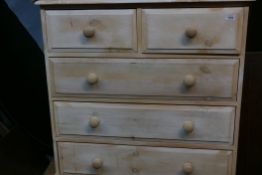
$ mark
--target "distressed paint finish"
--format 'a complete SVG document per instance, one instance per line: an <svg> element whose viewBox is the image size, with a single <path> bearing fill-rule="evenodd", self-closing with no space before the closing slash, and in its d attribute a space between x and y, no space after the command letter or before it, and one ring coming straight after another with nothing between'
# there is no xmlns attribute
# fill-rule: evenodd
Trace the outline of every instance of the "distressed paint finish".
<svg viewBox="0 0 262 175"><path fill-rule="evenodd" d="M129 96L148 96L153 98L162 96L170 98L180 97L205 98L214 98L235 99L236 91L236 82L238 66L238 60L200 60L196 59L192 60L184 59L179 59L175 60L171 59L153 59L141 59L137 60L133 59L79 59L73 58L71 59L52 59L53 73L52 78L53 76L55 94L74 95L97 95L104 96L108 95ZM196 77L196 84L192 87L185 86L184 81L186 75L192 75ZM96 84L90 85L87 80L88 76L91 73L96 74L99 80Z"/></svg>
<svg viewBox="0 0 262 175"><path fill-rule="evenodd" d="M142 44L144 52L154 52L191 53L239 53L241 49L242 36L243 12L243 8L206 8L186 9L146 9L142 10ZM186 35L186 31L189 30L195 30L195 35L191 39Z"/></svg>
<svg viewBox="0 0 262 175"><path fill-rule="evenodd" d="M107 136L137 138L164 139L171 139L195 141L218 142L229 144L233 142L233 136L235 112L235 108L231 107L207 107L195 106L153 105L116 104L104 103L88 103L66 102L54 102L57 129L57 133L63 135L80 135ZM191 121L194 125L194 129L192 133L187 133L183 127L185 121ZM100 121L100 125L96 128L92 128L89 123L92 117L96 116Z"/></svg>
<svg viewBox="0 0 262 175"><path fill-rule="evenodd" d="M239 2L240 0L36 0L36 4L43 5L53 5L58 4L62 5L69 4L112 4L132 3L174 3L183 2L187 3L204 2ZM256 0L241 0L243 2L249 2L254 1Z"/></svg>
<svg viewBox="0 0 262 175"><path fill-rule="evenodd" d="M71 143L62 143L59 143L60 152L63 168L63 172L68 173L75 173L91 175L92 174L119 175L132 175L136 174L143 175L183 175L183 163L189 162L193 164L193 175L230 175L229 165L230 167L232 153L229 151L209 150L195 149L167 148L141 147L143 146L128 146L93 144ZM103 167L96 171L92 166L92 161L96 158L103 160Z"/></svg>
<svg viewBox="0 0 262 175"><path fill-rule="evenodd" d="M88 0L38 0L36 4L41 4L46 61L55 155L56 175L96 174L115 175L120 172L121 175L133 174L148 175L172 174L183 175L182 168L185 161L194 163L193 170L195 175L235 175L242 90L245 53L245 46L249 6L250 1L225 0ZM177 33L167 37L171 33L159 30L168 18L180 10L186 15L176 17L177 24L188 24L186 16L191 10L197 12L195 20L203 25L208 23L204 33L210 35L213 31L213 24L223 24L217 16L222 16L231 12L239 17L234 22L234 16L226 18L233 23L219 35L221 43L201 50L201 41L197 46L178 49L182 44L175 40ZM131 15L123 15L124 20L117 20L112 18L122 19L119 14L104 22L119 21L108 25L108 29L96 48L89 48L89 44L80 46L74 32L70 32L66 36L59 32L60 28L69 31L69 28L58 26L67 24L73 17L75 22L80 18L78 30L83 30L83 23L93 10L96 15L118 10L127 12L132 11ZM174 126L180 126L185 119L198 120L206 126L198 130L198 121L194 129L195 138L180 138L172 134ZM98 129L94 135L85 135L84 127L89 119L86 115L93 111L101 117L101 125L104 129L106 122L110 132L99 133ZM159 20L151 20L159 26L149 29L157 31L149 35L147 23L144 18L147 11L155 12L160 10L163 15ZM130 32L118 39L130 44L121 44L122 48L115 48L116 42L108 42L112 37L110 33L115 26ZM96 173L89 163L98 156L102 157L105 167ZM155 50L149 48L146 42L151 41L148 36L154 37L159 36L152 44L157 46ZM56 42L57 46L64 44L65 48L55 48L52 40L57 36L64 42ZM191 85L185 92L184 81L184 76L189 77L186 82ZM191 38L196 39L194 29L186 33ZM53 14L65 13L60 19ZM166 38L162 46L157 42ZM201 32L197 30L198 37L203 34L201 26ZM171 128L167 130L159 129L161 126ZM90 77L90 70L96 74ZM192 128L188 122L185 128ZM153 132L153 128L158 128L158 132ZM143 125L143 120L147 121L147 125ZM209 133L203 128L209 128ZM87 35L91 36L89 29ZM54 37L49 37L52 32ZM102 15L104 20L108 18ZM213 122L217 124L212 127ZM170 41L173 36L174 40Z"/></svg>
<svg viewBox="0 0 262 175"><path fill-rule="evenodd" d="M91 52L89 51L97 52L97 51L101 52L128 51L130 52L136 50L136 19L135 10L50 10L46 12L47 31L47 36L49 49L53 50L57 52L66 52L70 51L75 52ZM83 33L85 29L93 28L95 35L89 38L85 37Z"/></svg>

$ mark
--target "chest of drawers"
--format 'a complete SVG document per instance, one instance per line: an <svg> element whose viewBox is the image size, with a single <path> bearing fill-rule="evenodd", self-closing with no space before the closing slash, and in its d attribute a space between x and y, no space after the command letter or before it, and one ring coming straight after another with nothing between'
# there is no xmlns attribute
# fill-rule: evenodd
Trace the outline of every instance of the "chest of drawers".
<svg viewBox="0 0 262 175"><path fill-rule="evenodd" d="M236 175L236 164L241 103L242 85L245 56L245 47L249 5L251 0L239 1L213 0L82 0L39 0L35 2L40 5L45 46L46 63L53 134L56 169L56 175L211 175Z"/></svg>

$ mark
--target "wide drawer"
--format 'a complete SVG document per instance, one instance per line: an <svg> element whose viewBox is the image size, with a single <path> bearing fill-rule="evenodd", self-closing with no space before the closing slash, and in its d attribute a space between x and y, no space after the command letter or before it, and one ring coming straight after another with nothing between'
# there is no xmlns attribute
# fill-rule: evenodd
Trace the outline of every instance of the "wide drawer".
<svg viewBox="0 0 262 175"><path fill-rule="evenodd" d="M203 175L229 175L232 156L232 152L228 151L211 150L193 149L171 148L165 148L134 146L127 146L109 145L95 144L73 143L59 143L59 148L61 159L62 171L66 174L72 173L92 175L94 174L113 175L132 175L136 174L143 175L182 175L186 174Z"/></svg>
<svg viewBox="0 0 262 175"><path fill-rule="evenodd" d="M196 53L200 54L213 53L239 53L241 49L243 24L243 8L192 8L188 9L146 9L142 10L142 39L144 52L162 52L185 53Z"/></svg>
<svg viewBox="0 0 262 175"><path fill-rule="evenodd" d="M68 59L65 58L61 59L51 59L51 67L54 95L75 95L80 97L87 95L98 97L101 96L109 96L113 98L124 97L134 97L138 98L149 97L154 98L159 97L163 97L171 99L175 99L180 97L212 99L215 98L222 98L235 99L237 88L238 66L238 60L187 59L164 59L166 60L158 59L92 59L78 58Z"/></svg>
<svg viewBox="0 0 262 175"><path fill-rule="evenodd" d="M122 104L91 103L71 102L55 102L54 105L56 128L58 135L82 135L105 136L137 138L162 139L173 139L182 140L219 142L232 143L233 138L234 126L235 108L231 107L213 107L191 106L156 105Z"/></svg>
<svg viewBox="0 0 262 175"><path fill-rule="evenodd" d="M136 42L136 10L126 9L128 10L47 10L45 13L46 22L47 38L47 44L48 48L56 51L69 52L77 52L81 51L96 52L111 52L118 51L116 52L129 51L136 50L137 45Z"/></svg>

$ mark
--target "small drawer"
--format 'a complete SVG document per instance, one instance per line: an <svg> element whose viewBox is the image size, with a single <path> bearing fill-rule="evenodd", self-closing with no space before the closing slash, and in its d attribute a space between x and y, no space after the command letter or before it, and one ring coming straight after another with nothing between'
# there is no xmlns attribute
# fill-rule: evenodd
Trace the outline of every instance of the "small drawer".
<svg viewBox="0 0 262 175"><path fill-rule="evenodd" d="M70 58L56 59L50 59L51 64L53 83L53 94L56 96L74 95L79 97L88 96L99 97L122 98L167 98L173 100L180 98L201 99L207 99L211 100L222 99L235 99L237 88L238 66L238 60L234 60L188 59L127 59L100 59Z"/></svg>
<svg viewBox="0 0 262 175"><path fill-rule="evenodd" d="M60 161L63 173L82 174L91 175L95 174L112 175L131 175L135 174L144 175L184 175L188 174L201 175L230 175L231 173L230 167L232 162L232 151L213 150L195 149L173 148L150 147L138 146L128 146L95 144L73 143L62 142L58 144L61 158Z"/></svg>
<svg viewBox="0 0 262 175"><path fill-rule="evenodd" d="M45 12L47 33L47 44L48 48L54 51L69 52L82 52L86 51L91 52L131 52L137 49L136 32L136 10L125 10L48 10Z"/></svg>
<svg viewBox="0 0 262 175"><path fill-rule="evenodd" d="M156 105L115 104L95 103L60 102L55 102L54 105L56 127L58 135L83 135L121 137L138 138L161 139L170 139L196 141L221 142L228 143L232 143L233 139L235 111L235 108L231 107L210 107L190 106Z"/></svg>
<svg viewBox="0 0 262 175"><path fill-rule="evenodd" d="M243 8L192 8L188 9L144 9L142 12L142 43L144 52L192 53L203 54L235 54L239 53L241 49L243 24L243 15L244 11Z"/></svg>

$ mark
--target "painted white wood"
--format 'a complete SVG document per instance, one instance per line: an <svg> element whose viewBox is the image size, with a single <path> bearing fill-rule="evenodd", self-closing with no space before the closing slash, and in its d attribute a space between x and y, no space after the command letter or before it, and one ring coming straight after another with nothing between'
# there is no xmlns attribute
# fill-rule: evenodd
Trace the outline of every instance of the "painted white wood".
<svg viewBox="0 0 262 175"><path fill-rule="evenodd" d="M39 0L38 4L51 6L42 6L42 18L45 46L46 61L54 143L54 150L57 170L56 174L67 175L99 174L118 175L134 174L141 175L184 175L183 170L189 172L193 171L192 175L235 175L236 168L238 136L241 102L241 97L245 51L246 34L248 15L248 5L238 0L90 0ZM211 42L204 42L210 47L202 49L200 46L177 49L179 45L160 43L161 39L171 39L174 35L165 37L171 33L158 31L151 33L162 37L154 42L163 48L152 49L148 47L147 30L145 33L145 11L161 11L159 19L154 26L158 29L164 27L170 17L170 11L184 12L176 18L176 25L187 24L192 15L197 19L189 24L199 23L207 25L205 36L216 34L221 37L218 43L223 43L223 47L219 48ZM88 17L99 17L105 24L109 23L110 31L104 31L103 41L97 41L96 47L82 46L73 36L81 33L90 40L98 36L99 32L92 27L83 25ZM225 9L213 7L240 7L226 9L241 9L237 13L238 18L228 15L225 20L232 21L232 25L225 25L228 29L221 28L223 23L220 17L225 14ZM171 124L184 128L188 133L187 138L172 138L172 129ZM187 35L194 40L200 37L199 29L190 26ZM122 43L118 45L108 33L114 31L120 31ZM95 158L103 161L103 169L94 171L92 164ZM74 28L77 32L58 26L59 23L68 26L74 17ZM96 111L100 118L94 117L90 120L85 116L91 111ZM93 133L84 133L84 125L96 129ZM145 3L161 3L162 9L148 9L156 5ZM63 48L59 48L60 43L55 40L54 45L52 39L57 37L61 39ZM109 8L108 3L116 4L112 6L115 10L105 10ZM168 9L164 3L168 3L176 9ZM136 8L133 10L116 10L122 8ZM68 31L68 35L64 35L60 30ZM219 29L224 35L215 33ZM79 4L98 4L80 6ZM136 135L142 138L130 138ZM111 131L106 133L101 128ZM210 133L202 129L207 128ZM114 137L107 137L110 133ZM90 16L91 11L96 13ZM236 30L235 23L239 24ZM225 35L227 39L221 40ZM219 27L213 27L219 23ZM155 146L150 148L144 146ZM198 20L199 15L202 21ZM105 127L105 120L108 125ZM156 127L158 132L154 132ZM122 127L121 131L117 130Z"/></svg>
<svg viewBox="0 0 262 175"><path fill-rule="evenodd" d="M126 9L128 10L46 10L46 22L47 32L48 48L57 51L67 52L70 51L75 52L79 51L80 52L86 51L93 52L97 51L100 52L112 52L117 51L119 52L136 50L136 10ZM84 31L91 28L94 30L95 34L91 37L87 37L84 35Z"/></svg>
<svg viewBox="0 0 262 175"><path fill-rule="evenodd" d="M239 53L241 48L242 36L243 14L244 8L194 8L186 9L142 9L142 39L144 52L171 52L204 54L209 53ZM188 34L193 34L192 30L196 31L195 35L189 36L193 38L186 37L186 30L192 31Z"/></svg>
<svg viewBox="0 0 262 175"><path fill-rule="evenodd" d="M68 95L94 95L101 96L106 95L131 96L163 97L170 98L180 97L203 98L223 98L234 99L236 94L236 84L235 80L238 75L238 60L210 60L206 59L202 60L194 59L164 59L106 59L84 59L78 58L65 59L54 59L50 60L53 68L53 88L55 91L55 95L59 94ZM187 74L193 74L197 81L193 87L188 87L184 84L184 80ZM95 84L89 84L87 78L90 73L95 73L98 78L98 82Z"/></svg>
<svg viewBox="0 0 262 175"><path fill-rule="evenodd" d="M95 103L67 102L55 102L54 106L56 126L58 134L67 135L81 135L104 136L139 138L188 140L193 141L221 142L232 143L233 137L235 112L235 108L231 107L213 107L191 106L158 105L125 104ZM194 125L193 133L188 133L184 130L183 126L187 121L191 121ZM101 122L95 129L90 125L90 120L95 117Z"/></svg>
<svg viewBox="0 0 262 175"><path fill-rule="evenodd" d="M51 4L49 5L61 4L59 5L66 4L103 4L110 3L114 4L123 3L167 3L186 2L188 3L193 2L234 2L241 1L239 0L36 0L36 4L42 5L46 5ZM255 0L240 0L243 1L248 2L255 1Z"/></svg>
<svg viewBox="0 0 262 175"><path fill-rule="evenodd" d="M64 167L63 172L68 173L75 173L91 175L92 174L115 175L132 175L136 174L143 175L184 175L183 170L183 165L188 162L192 163L193 167L193 175L230 175L230 164L232 155L230 151L209 150L195 149L169 148L163 148L136 146L138 147L132 146L106 145L98 144L70 143L61 143L59 143L60 155L64 158L60 160ZM103 168L96 170L92 167L92 161L96 158L103 160Z"/></svg>

